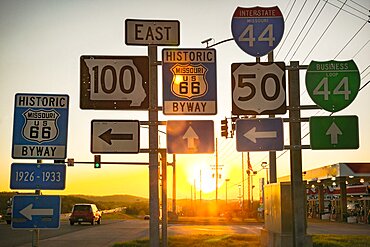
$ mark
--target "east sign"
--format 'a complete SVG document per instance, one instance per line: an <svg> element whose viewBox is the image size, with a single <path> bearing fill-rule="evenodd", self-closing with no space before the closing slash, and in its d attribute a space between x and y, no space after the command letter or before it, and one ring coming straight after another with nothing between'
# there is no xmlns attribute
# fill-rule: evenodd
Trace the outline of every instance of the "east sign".
<svg viewBox="0 0 370 247"><path fill-rule="evenodd" d="M357 66L353 60L345 61L336 61L332 60L330 61L321 62L313 61L310 63L306 73L306 88L312 100L320 107L330 112L337 112L345 108L350 105L357 95L360 85L360 75Z"/></svg>
<svg viewBox="0 0 370 247"><path fill-rule="evenodd" d="M217 112L217 96L216 73L216 49L163 49L162 55L163 87L163 113L166 115L215 115Z"/></svg>
<svg viewBox="0 0 370 247"><path fill-rule="evenodd" d="M174 46L178 46L180 42L180 25L179 21L175 20L145 20L129 19L125 19L125 41L126 45L159 45Z"/></svg>

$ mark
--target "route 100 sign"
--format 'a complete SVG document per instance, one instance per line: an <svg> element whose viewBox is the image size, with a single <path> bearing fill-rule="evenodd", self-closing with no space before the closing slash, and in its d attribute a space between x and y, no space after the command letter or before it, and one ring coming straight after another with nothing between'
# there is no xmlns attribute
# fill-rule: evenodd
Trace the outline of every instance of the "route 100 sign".
<svg viewBox="0 0 370 247"><path fill-rule="evenodd" d="M360 75L357 66L353 60L345 61L336 61L332 60L330 61L320 62L312 61L309 65L306 75L306 88L312 100L320 107L330 112L336 112L345 108L350 105L357 95L360 85Z"/></svg>

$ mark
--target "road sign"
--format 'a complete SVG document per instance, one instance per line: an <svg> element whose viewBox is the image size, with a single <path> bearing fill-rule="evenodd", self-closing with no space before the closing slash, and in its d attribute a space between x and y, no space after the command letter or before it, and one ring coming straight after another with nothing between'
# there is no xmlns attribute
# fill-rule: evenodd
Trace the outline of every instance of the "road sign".
<svg viewBox="0 0 370 247"><path fill-rule="evenodd" d="M350 105L357 95L360 87L360 75L357 66L353 60L343 61L338 61L330 60L332 61L320 62L312 61L309 65L306 74L306 88L312 100L320 107L330 112L336 112L345 108Z"/></svg>
<svg viewBox="0 0 370 247"><path fill-rule="evenodd" d="M15 94L15 101L13 131L13 138L12 157L23 159L65 159L67 150L68 117L69 103L69 95L43 94Z"/></svg>
<svg viewBox="0 0 370 247"><path fill-rule="evenodd" d="M280 10L277 6L268 8L260 7L246 8L238 7L233 14L231 26L233 37L238 46L246 53L255 57L260 57L265 55L277 47L282 38L284 31L284 19Z"/></svg>
<svg viewBox="0 0 370 247"><path fill-rule="evenodd" d="M324 117L310 117L310 145L313 150L334 149L359 149L359 137L358 116L326 116Z"/></svg>
<svg viewBox="0 0 370 247"><path fill-rule="evenodd" d="M167 153L174 154L189 154L210 153L214 153L214 124L212 120L188 120L184 121L180 120L171 120L167 122Z"/></svg>
<svg viewBox="0 0 370 247"><path fill-rule="evenodd" d="M11 224L13 229L46 229L59 228L60 224L60 213L61 201L59 196L51 196L29 195L24 195L20 196L13 196L12 220Z"/></svg>
<svg viewBox="0 0 370 247"><path fill-rule="evenodd" d="M66 165L62 164L27 164L13 163L11 166L11 176L10 189L27 189L58 190L65 190L66 169Z"/></svg>
<svg viewBox="0 0 370 247"><path fill-rule="evenodd" d="M178 46L180 43L180 22L177 20L145 20L129 19L125 19L125 45L149 45L172 46Z"/></svg>
<svg viewBox="0 0 370 247"><path fill-rule="evenodd" d="M139 121L135 120L93 120L91 123L91 153L139 153L140 147L140 130L139 132L140 125Z"/></svg>
<svg viewBox="0 0 370 247"><path fill-rule="evenodd" d="M148 110L149 104L149 59L145 56L93 56L85 55L80 57L80 109L87 109L122 110Z"/></svg>
<svg viewBox="0 0 370 247"><path fill-rule="evenodd" d="M273 114L286 114L286 92L285 69L285 62L278 62L272 63L266 62L268 63L235 63L231 65L232 79L232 115L250 115Z"/></svg>
<svg viewBox="0 0 370 247"><path fill-rule="evenodd" d="M283 122L281 118L263 118L259 119L238 119L236 122L236 147L237 151L241 152L246 151L274 151L283 150L284 148Z"/></svg>
<svg viewBox="0 0 370 247"><path fill-rule="evenodd" d="M216 73L216 49L163 49L162 56L163 86L163 113L166 115L215 115L217 112L217 96Z"/></svg>

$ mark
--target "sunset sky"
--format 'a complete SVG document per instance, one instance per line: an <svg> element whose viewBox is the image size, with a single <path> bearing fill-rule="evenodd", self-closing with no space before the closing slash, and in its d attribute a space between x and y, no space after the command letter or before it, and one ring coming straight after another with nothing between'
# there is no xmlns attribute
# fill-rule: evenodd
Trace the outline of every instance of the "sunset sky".
<svg viewBox="0 0 370 247"><path fill-rule="evenodd" d="M32 0L0 0L0 91L2 95L0 99L0 191L9 191L11 163L33 163L37 160L15 160L11 158L13 125L14 98L16 93L41 93L68 94L70 98L67 157L79 161L93 161L94 156L90 151L91 120L135 120L148 121L148 111L81 110L79 106L80 98L80 55L147 56L147 48L142 46L127 46L124 41L124 19L180 20L180 48L205 48L201 41L212 38L210 44L231 38L231 19L236 7L279 6L285 19L285 32L282 40L275 50L275 61L285 61L286 65L291 61L299 61L307 66L311 60L324 61L335 59L343 61L353 59L359 68L362 87L370 80L369 58L370 50L370 22L363 27L368 19L369 0L346 1L348 6L343 8L313 50L311 50L338 11L342 3L334 0L324 1L281 1L191 0L187 1L169 0L158 1L94 0ZM217 115L205 116L170 116L159 113L159 120L214 120L215 136L218 140L219 163L222 168L219 186L219 198L225 198L225 179L229 177L228 198L237 198L242 179L241 172L242 154L236 151L235 140L221 137L220 120L231 116L231 63L255 62L255 58L243 52L233 40L217 46ZM67 167L66 189L62 191L44 191L45 194L80 194L99 195L128 194L149 197L149 168L145 165L102 165L102 169L94 169L92 164L77 164L73 167ZM370 104L370 85L360 91L352 104L334 115L357 115L359 119L360 148L356 150L303 151L303 171L340 162L370 162L370 116L368 108ZM176 156L177 166L177 198L189 198L195 181L198 190L200 173L202 174L202 198L214 199L215 180L212 176L216 154L186 155L180 154ZM256 197L259 178L266 175L260 164L268 161L268 152L250 152L253 170L260 171L253 181L257 188L254 192ZM148 162L148 154L102 154L102 161L135 161ZM290 174L289 152L279 151L277 162L278 177ZM305 71L301 71L301 105L312 105L313 103L305 89ZM148 148L148 128L140 128L140 148ZM322 12L298 50L292 55L324 3ZM327 111L309 110L302 113L302 117L330 115ZM159 66L158 71L159 86L158 101L162 106L162 72ZM166 135L159 133L160 148L166 148ZM288 124L284 124L285 145L289 144ZM172 192L172 168L169 166L169 196ZM303 26L317 3L317 8L305 29ZM308 123L302 123L302 137L308 133ZM158 59L161 60L162 49L167 47L158 47ZM309 138L305 137L301 143L309 145ZM357 33L352 41L345 47L346 43ZM305 3L302 13L296 18ZM160 125L160 130L165 131L165 127ZM303 28L301 36L294 42Z"/></svg>

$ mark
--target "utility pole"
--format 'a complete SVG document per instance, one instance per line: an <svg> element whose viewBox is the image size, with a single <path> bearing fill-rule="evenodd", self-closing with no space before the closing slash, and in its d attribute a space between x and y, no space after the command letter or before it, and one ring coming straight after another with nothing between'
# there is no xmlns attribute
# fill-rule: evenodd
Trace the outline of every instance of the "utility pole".
<svg viewBox="0 0 370 247"><path fill-rule="evenodd" d="M244 179L245 181L244 175L245 171L244 160L244 152L242 152L242 209L241 207L242 213L242 219L244 219L244 198L245 200L244 196L245 190L244 192L245 187L245 184Z"/></svg>
<svg viewBox="0 0 370 247"><path fill-rule="evenodd" d="M200 168L200 204L202 200L202 171Z"/></svg>
<svg viewBox="0 0 370 247"><path fill-rule="evenodd" d="M217 206L218 198L218 175L219 177L218 171L219 167L218 166L218 141L216 137L216 173L215 171L216 177L216 204Z"/></svg>

